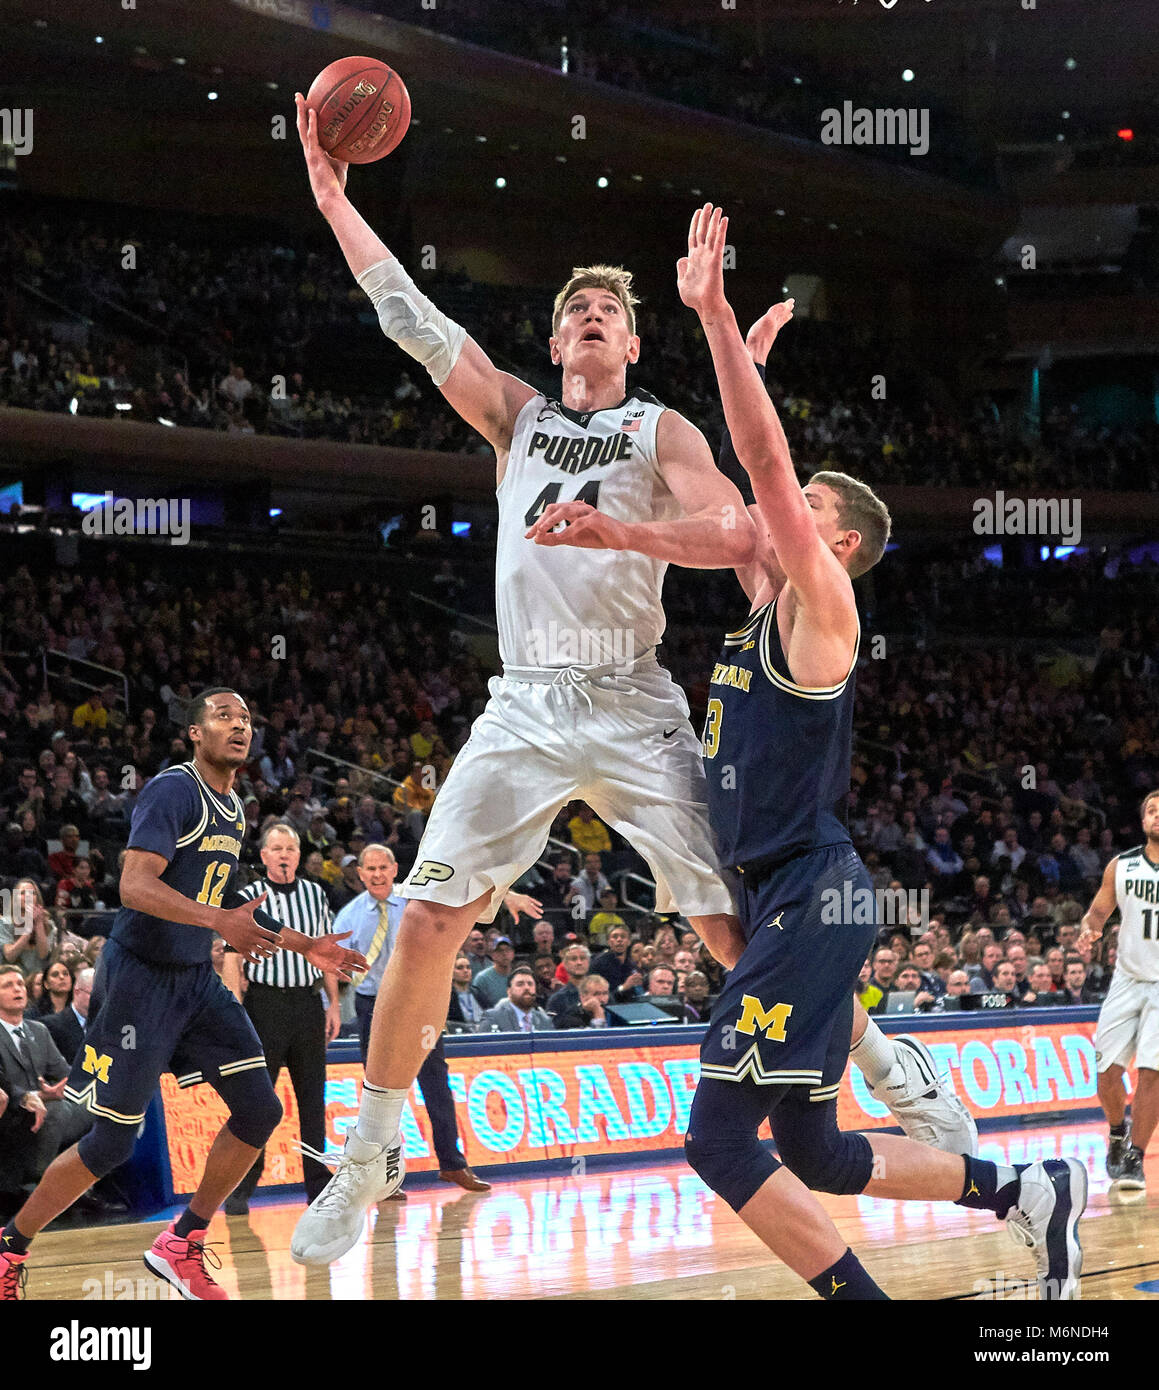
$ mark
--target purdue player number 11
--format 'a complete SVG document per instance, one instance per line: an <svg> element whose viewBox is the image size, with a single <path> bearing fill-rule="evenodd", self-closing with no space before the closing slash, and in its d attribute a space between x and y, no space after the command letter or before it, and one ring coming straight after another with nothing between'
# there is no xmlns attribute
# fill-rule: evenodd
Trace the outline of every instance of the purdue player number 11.
<svg viewBox="0 0 1159 1390"><path fill-rule="evenodd" d="M1140 810L1145 842L1116 856L1107 864L1099 890L1083 920L1079 944L1092 943L1100 938L1106 921L1117 906L1120 916L1117 959L1110 989L1101 1009L1094 1039L1099 1099L1110 1126L1107 1162L1108 1176L1122 1188L1140 1190L1145 1187L1143 1157L1159 1116L1159 789L1144 797ZM1138 1079L1128 1124L1123 1074L1134 1059L1138 1067Z"/></svg>

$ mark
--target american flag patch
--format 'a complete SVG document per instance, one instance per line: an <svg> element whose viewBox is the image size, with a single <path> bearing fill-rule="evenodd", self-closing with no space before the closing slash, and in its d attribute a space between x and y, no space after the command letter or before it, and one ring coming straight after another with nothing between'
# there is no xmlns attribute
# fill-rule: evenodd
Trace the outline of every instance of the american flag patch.
<svg viewBox="0 0 1159 1390"><path fill-rule="evenodd" d="M625 419L621 427L622 432L636 432L640 429L641 419Z"/></svg>

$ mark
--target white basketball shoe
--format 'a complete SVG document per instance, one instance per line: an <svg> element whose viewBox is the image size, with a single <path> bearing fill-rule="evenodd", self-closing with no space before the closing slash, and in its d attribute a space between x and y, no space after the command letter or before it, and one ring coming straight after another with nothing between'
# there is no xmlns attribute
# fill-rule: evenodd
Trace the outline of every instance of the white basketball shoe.
<svg viewBox="0 0 1159 1390"><path fill-rule="evenodd" d="M386 1148L369 1144L350 1131L334 1176L323 1191L309 1206L297 1223L290 1247L291 1258L299 1264L326 1265L339 1258L354 1246L364 1228L367 1210L375 1203L386 1200L400 1188L405 1176L405 1162L402 1156L400 1138Z"/></svg>
<svg viewBox="0 0 1159 1390"><path fill-rule="evenodd" d="M978 1135L976 1123L962 1102L953 1091L948 1078L940 1078L932 1055L919 1039L911 1035L900 1035L892 1039L896 1061L888 1074L877 1086L867 1085L874 1098L888 1107L908 1138L948 1153L976 1156L978 1151Z"/></svg>

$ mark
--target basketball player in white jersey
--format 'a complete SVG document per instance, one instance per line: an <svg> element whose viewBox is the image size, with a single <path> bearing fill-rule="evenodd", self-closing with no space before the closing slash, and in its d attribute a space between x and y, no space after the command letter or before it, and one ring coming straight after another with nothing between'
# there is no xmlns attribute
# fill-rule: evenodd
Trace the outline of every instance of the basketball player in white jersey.
<svg viewBox="0 0 1159 1390"><path fill-rule="evenodd" d="M1106 866L1100 888L1082 922L1079 944L1098 941L1108 917L1118 907L1120 918L1117 959L1110 989L1101 1008L1094 1040L1100 1101L1110 1127L1106 1172L1122 1189L1145 1189L1143 1158L1159 1117L1159 789L1148 793L1140 807L1145 843L1116 856ZM1138 1064L1138 1080L1128 1125L1123 1073L1133 1060Z"/></svg>
<svg viewBox="0 0 1159 1390"><path fill-rule="evenodd" d="M399 891L409 900L378 996L357 1123L333 1179L298 1222L290 1252L300 1263L329 1264L357 1243L367 1207L397 1191L404 1173L398 1124L411 1083L442 1028L455 953L474 923L492 921L508 887L541 855L554 815L570 800L581 797L644 856L656 879L658 912L680 909L722 964L732 966L745 948L731 893L722 879L709 828L699 741L688 721L688 701L654 656L665 626L660 587L669 560L715 567L749 564L756 554L757 534L736 488L720 473L701 431L645 392L627 392L625 369L639 358L630 273L604 265L578 271L556 298L550 352L564 376L558 401L495 367L477 344L427 299L344 195L346 167L318 147L316 117L297 94L298 127L316 203L331 226L352 272L375 306L384 334L424 365L446 399L495 449L500 520L497 553L497 613L504 674L490 681L491 698L434 803L413 871ZM553 551L527 537L548 505L580 500L625 524L625 548Z"/></svg>

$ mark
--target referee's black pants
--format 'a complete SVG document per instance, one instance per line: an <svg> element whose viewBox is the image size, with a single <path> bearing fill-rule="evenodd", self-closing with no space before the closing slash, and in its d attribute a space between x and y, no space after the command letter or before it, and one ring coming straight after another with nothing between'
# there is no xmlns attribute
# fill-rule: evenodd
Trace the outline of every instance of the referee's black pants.
<svg viewBox="0 0 1159 1390"><path fill-rule="evenodd" d="M288 1068L297 1106L302 1143L320 1152L325 1150L325 1090L326 1068L325 1009L317 987L279 987L250 982L243 1002L262 1044L271 1081L275 1086L282 1067ZM308 1200L313 1201L329 1182L331 1174L326 1167L303 1154L303 1177ZM249 1200L261 1177L265 1162L264 1148L236 1190L236 1194Z"/></svg>
<svg viewBox="0 0 1159 1390"><path fill-rule="evenodd" d="M458 1171L469 1167L461 1148L454 1101L450 1091L443 1037L441 1032L434 1046L427 1055L416 1077L420 1087L430 1123L433 1146L442 1172ZM355 1005L360 1031L360 1047L362 1063L366 1064L372 1019L377 996L360 995L355 993Z"/></svg>

